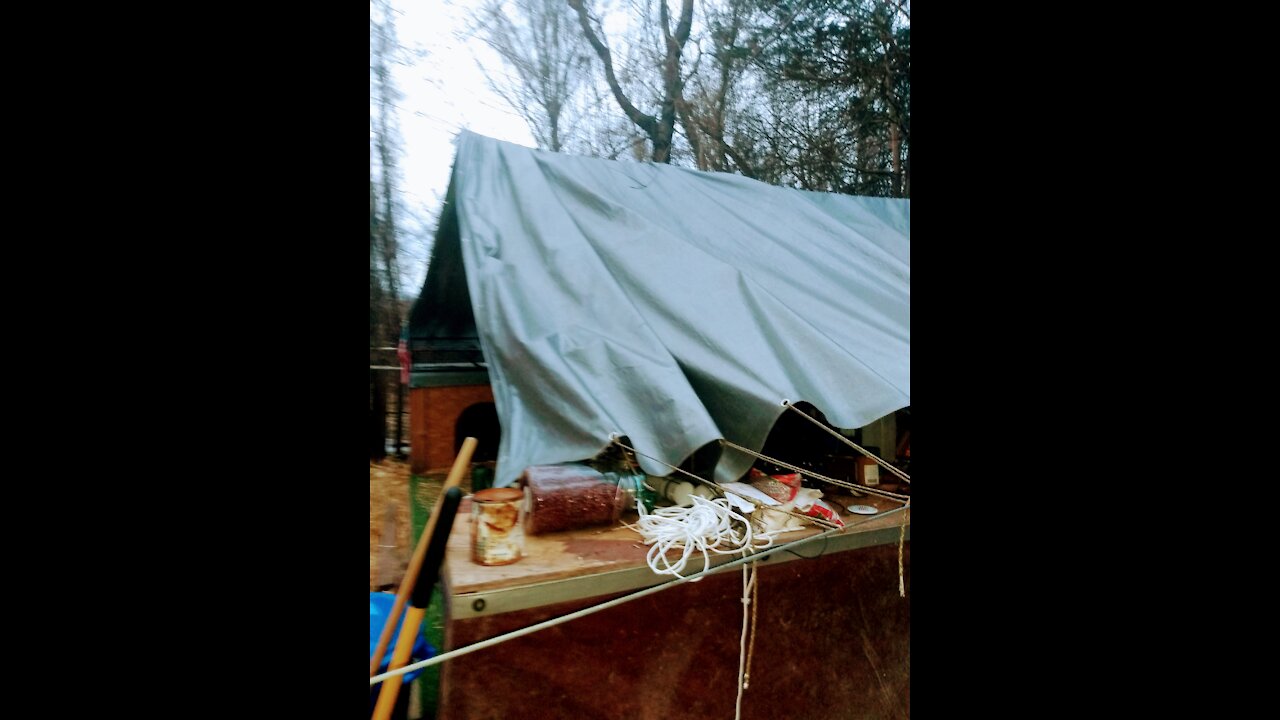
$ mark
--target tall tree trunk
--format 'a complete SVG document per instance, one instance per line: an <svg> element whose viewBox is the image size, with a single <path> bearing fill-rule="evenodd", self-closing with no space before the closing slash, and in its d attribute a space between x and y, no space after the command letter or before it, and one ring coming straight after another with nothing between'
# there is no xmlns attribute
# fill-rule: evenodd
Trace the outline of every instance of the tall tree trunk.
<svg viewBox="0 0 1280 720"><path fill-rule="evenodd" d="M382 12L373 43L372 67L376 81L375 150L380 167L376 184L371 174L370 195L371 210L370 261L370 348L396 344L399 338L400 316L396 244L394 114L394 88L389 66L390 57L396 48L392 10L384 1L377 4ZM370 407L368 440L370 459L381 460L386 456L387 396L389 388L385 372L370 368Z"/></svg>
<svg viewBox="0 0 1280 720"><path fill-rule="evenodd" d="M899 143L899 129L895 123L890 129L890 145L892 156L892 162L893 170L892 179L893 183L892 194L895 197L902 197L902 167Z"/></svg>
<svg viewBox="0 0 1280 720"><path fill-rule="evenodd" d="M681 91L680 61L683 48L688 39L691 28L693 0L682 0L681 11L674 33L670 31L668 12L665 0L659 0L659 11L665 45L664 61L660 70L663 84L663 94L657 116L645 113L635 106L622 89L615 72L610 51L605 43L592 27L583 0L567 0L570 7L576 11L584 35L601 60L610 89L623 112L652 142L652 162L669 163L676 115L676 103Z"/></svg>

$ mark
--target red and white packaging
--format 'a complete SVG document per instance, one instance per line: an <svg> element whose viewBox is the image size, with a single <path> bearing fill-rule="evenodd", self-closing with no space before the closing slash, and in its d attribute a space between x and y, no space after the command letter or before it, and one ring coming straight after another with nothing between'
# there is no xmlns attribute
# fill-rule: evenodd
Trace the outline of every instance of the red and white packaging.
<svg viewBox="0 0 1280 720"><path fill-rule="evenodd" d="M801 475L797 473L776 475L768 475L752 467L749 474L749 482L753 486L779 502L785 503L794 500L797 492L801 487Z"/></svg>
<svg viewBox="0 0 1280 720"><path fill-rule="evenodd" d="M815 501L809 509L802 511L807 515L820 518L832 523L840 527L844 527L844 523L840 518L838 513L821 499Z"/></svg>

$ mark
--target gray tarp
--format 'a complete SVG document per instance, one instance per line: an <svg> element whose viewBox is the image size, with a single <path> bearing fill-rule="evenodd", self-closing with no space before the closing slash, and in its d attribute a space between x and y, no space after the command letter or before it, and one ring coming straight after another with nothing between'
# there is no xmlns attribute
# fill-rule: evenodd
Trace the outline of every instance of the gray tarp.
<svg viewBox="0 0 1280 720"><path fill-rule="evenodd" d="M775 187L742 177L655 164L618 162L536 151L466 132L459 135L453 174L427 280L410 323L414 338L478 336L490 373L502 433L495 485L509 485L527 466L592 458L619 432L643 453L677 465L700 447L721 437L758 451L787 400L812 402L838 427L858 428L910 403L909 323L909 200L843 196ZM754 458L726 449L715 472L721 481L740 478ZM641 457L645 471L664 476L671 469Z"/></svg>

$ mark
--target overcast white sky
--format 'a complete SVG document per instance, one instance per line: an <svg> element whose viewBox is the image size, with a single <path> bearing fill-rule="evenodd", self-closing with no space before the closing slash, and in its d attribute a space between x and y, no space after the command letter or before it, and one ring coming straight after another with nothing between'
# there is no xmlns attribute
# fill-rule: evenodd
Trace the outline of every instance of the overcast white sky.
<svg viewBox="0 0 1280 720"><path fill-rule="evenodd" d="M530 147L535 145L525 123L492 92L475 59L497 68L499 61L481 40L458 38L465 30L468 17L480 0L390 0L397 11L396 30L399 41L407 49L425 51L427 56L413 60L413 66L397 65L394 71L396 84L402 96L398 119L404 154L400 158L403 204L430 225L419 236L402 238L406 293L416 298L424 279L432 216L446 190L454 152L452 139L460 128Z"/></svg>

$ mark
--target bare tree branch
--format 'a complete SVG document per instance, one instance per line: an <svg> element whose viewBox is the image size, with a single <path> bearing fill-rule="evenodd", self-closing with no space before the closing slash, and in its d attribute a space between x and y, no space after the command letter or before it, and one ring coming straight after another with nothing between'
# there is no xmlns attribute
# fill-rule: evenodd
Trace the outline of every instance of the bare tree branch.
<svg viewBox="0 0 1280 720"><path fill-rule="evenodd" d="M655 117L644 113L634 106L623 91L615 74L611 53L606 45L597 35L592 27L582 0L567 0L570 7L576 11L583 33L601 61L609 87L622 110L632 121L652 138L655 134L658 121Z"/></svg>
<svg viewBox="0 0 1280 720"><path fill-rule="evenodd" d="M690 35L692 24L693 0L682 0L680 16L673 33L668 31L669 23L668 11L665 0L659 2L659 25L664 43L660 74L662 83L657 116L642 112L623 91L614 71L612 56L607 46L593 27L584 4L583 0L567 0L569 6L576 11L585 36L601 60L609 86L625 115L648 136L652 144L652 161L669 164L676 117L676 104L681 92L681 53Z"/></svg>

